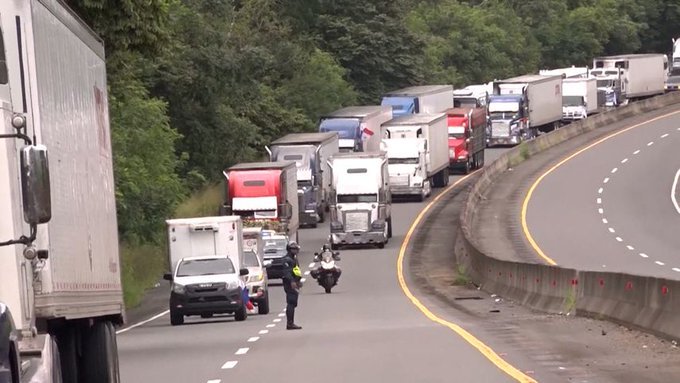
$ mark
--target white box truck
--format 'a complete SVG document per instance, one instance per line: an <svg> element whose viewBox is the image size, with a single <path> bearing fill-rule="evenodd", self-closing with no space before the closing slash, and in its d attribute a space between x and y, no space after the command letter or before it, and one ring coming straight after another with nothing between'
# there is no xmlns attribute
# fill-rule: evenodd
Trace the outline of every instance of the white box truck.
<svg viewBox="0 0 680 383"><path fill-rule="evenodd" d="M493 81L486 84L479 84L466 86L465 88L453 90L453 108L472 108L485 107L487 104L489 95L493 93Z"/></svg>
<svg viewBox="0 0 680 383"><path fill-rule="evenodd" d="M273 141L269 147L265 147L268 153L271 161L295 161L297 168L298 204L300 225L316 227L317 223L324 222L325 214L328 210L328 198L331 181L327 160L332 155L339 152L339 141L337 132L328 132L326 133L292 133Z"/></svg>
<svg viewBox="0 0 680 383"><path fill-rule="evenodd" d="M333 250L343 245L375 245L382 249L392 235L391 204L391 195L386 152L366 152L364 153L340 153L333 156L328 160L332 173L332 181L330 215L330 240Z"/></svg>
<svg viewBox="0 0 680 383"><path fill-rule="evenodd" d="M573 67L568 67L549 70L540 70L538 74L548 76L553 76L557 75L561 76L565 79L572 78L588 78L589 68L587 67L581 67L571 66Z"/></svg>
<svg viewBox="0 0 680 383"><path fill-rule="evenodd" d="M562 107L563 113L562 120L567 122L583 119L598 112L599 111L597 81L592 78L567 78L563 80L562 97L563 103Z"/></svg>
<svg viewBox="0 0 680 383"><path fill-rule="evenodd" d="M524 140L531 139L537 136L539 131L548 132L559 127L562 116L562 76L547 76L531 74L494 82L494 94L490 97L488 107L490 126L487 136L489 145L506 144L512 145L520 143Z"/></svg>
<svg viewBox="0 0 680 383"><path fill-rule="evenodd" d="M73 382L80 375L80 381L103 383L119 381L117 346L114 325L122 325L124 316L108 106L104 43L63 2L55 0L0 1L0 234L0 326L13 334L2 331L0 350L9 350L11 364L0 367L0 381L29 380L40 375L55 381ZM0 360L5 361L8 355L0 355Z"/></svg>
<svg viewBox="0 0 680 383"><path fill-rule="evenodd" d="M183 325L185 316L199 315L205 319L215 314L234 313L237 321L245 320L247 316L246 304L243 294L245 283L244 277L249 273L244 264L242 219L238 216L215 216L166 220L168 241L168 255L170 270L163 278L172 282L169 304L171 325Z"/></svg>
<svg viewBox="0 0 680 383"><path fill-rule="evenodd" d="M384 124L385 137L383 141L383 149L387 154L391 190L393 195L402 195L415 196L421 201L431 194L431 187L443 187L448 185L449 174L448 130L446 113L426 114L409 115L396 118Z"/></svg>
<svg viewBox="0 0 680 383"><path fill-rule="evenodd" d="M380 142L380 126L385 122L393 118L392 108L388 106L350 106L335 111L327 115L321 116L318 126L319 132L337 132L339 139L339 147L341 152L353 152L374 151L379 150Z"/></svg>
<svg viewBox="0 0 680 383"><path fill-rule="evenodd" d="M453 85L427 85L425 86L414 86L401 89L387 93L382 98L381 105L390 106L393 110L393 116L397 117L410 114L419 114L423 113L428 114L441 113L453 107Z"/></svg>
<svg viewBox="0 0 680 383"><path fill-rule="evenodd" d="M665 82L668 70L668 60L666 55L660 54L630 54L624 55L598 57L593 60L593 68L590 72L590 77L595 78L599 89L607 93L607 106L615 107L633 101L657 95L663 94L665 90Z"/></svg>

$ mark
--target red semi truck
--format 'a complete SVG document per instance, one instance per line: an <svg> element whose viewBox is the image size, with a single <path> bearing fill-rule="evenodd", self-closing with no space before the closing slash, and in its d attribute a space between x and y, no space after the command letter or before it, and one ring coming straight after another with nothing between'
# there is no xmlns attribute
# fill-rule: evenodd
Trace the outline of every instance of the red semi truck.
<svg viewBox="0 0 680 383"><path fill-rule="evenodd" d="M476 108L453 108L446 111L448 123L449 167L453 169L461 169L467 174L473 169L481 168L484 164L484 151L486 144L486 134L487 128L486 107L478 107Z"/></svg>
<svg viewBox="0 0 680 383"><path fill-rule="evenodd" d="M297 169L295 161L240 163L229 168L223 173L226 178L225 189L225 201L220 213L224 215L237 215L241 216L245 226L259 226L288 235L293 240L298 240L297 233L299 225L297 179Z"/></svg>

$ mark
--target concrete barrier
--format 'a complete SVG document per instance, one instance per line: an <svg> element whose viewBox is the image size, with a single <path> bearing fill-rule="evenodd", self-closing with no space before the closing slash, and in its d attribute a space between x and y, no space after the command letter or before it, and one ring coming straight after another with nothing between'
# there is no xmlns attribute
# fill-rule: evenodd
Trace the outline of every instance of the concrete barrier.
<svg viewBox="0 0 680 383"><path fill-rule="evenodd" d="M501 174L536 154L577 136L640 114L680 103L680 91L629 104L617 109L599 114L523 143L505 153L482 170L478 179L471 189L461 213L458 240L454 249L458 263L469 273L471 278L485 290L513 300L532 308L555 313L570 313L609 320L625 325L642 329L660 336L676 339L680 339L680 281L674 281L616 273L580 271L542 264L504 261L487 255L480 251L471 229L477 207L493 183Z"/></svg>

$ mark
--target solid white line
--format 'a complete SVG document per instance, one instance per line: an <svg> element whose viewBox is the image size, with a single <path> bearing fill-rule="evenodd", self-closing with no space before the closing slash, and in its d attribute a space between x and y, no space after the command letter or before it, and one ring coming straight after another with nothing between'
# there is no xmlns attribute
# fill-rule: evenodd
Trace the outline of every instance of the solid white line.
<svg viewBox="0 0 680 383"><path fill-rule="evenodd" d="M220 368L225 369L231 369L235 367L237 365L238 361L228 361Z"/></svg>
<svg viewBox="0 0 680 383"><path fill-rule="evenodd" d="M632 251L633 249L634 251L634 247L630 245L627 245L627 248Z"/></svg>
<svg viewBox="0 0 680 383"><path fill-rule="evenodd" d="M597 198L596 202L598 203L596 204L601 204L602 203L602 199L601 198Z"/></svg>
<svg viewBox="0 0 680 383"><path fill-rule="evenodd" d="M664 263L659 261L655 261L656 264L662 266L666 265Z"/></svg>
<svg viewBox="0 0 680 383"><path fill-rule="evenodd" d="M650 146L654 144L654 142L652 141L648 143L647 142L647 146Z"/></svg>
<svg viewBox="0 0 680 383"><path fill-rule="evenodd" d="M255 342L261 338L258 337L252 337L248 339L247 342L251 342L249 343Z"/></svg>
<svg viewBox="0 0 680 383"><path fill-rule="evenodd" d="M272 328L276 326L275 324L269 324L265 326L267 327L265 328Z"/></svg>
<svg viewBox="0 0 680 383"><path fill-rule="evenodd" d="M680 272L680 268L672 268L672 270L676 272Z"/></svg>
<svg viewBox="0 0 680 383"><path fill-rule="evenodd" d="M620 237L616 237L616 239L618 242L622 242L624 240Z"/></svg>
<svg viewBox="0 0 680 383"><path fill-rule="evenodd" d="M609 178L607 177L608 178L604 178L603 183L605 183L605 184L609 182Z"/></svg>
<svg viewBox="0 0 680 383"><path fill-rule="evenodd" d="M157 319L169 313L169 310L167 310L154 316L148 319L117 331L116 330L116 334L121 334L130 330L137 327L141 326Z"/></svg>
<svg viewBox="0 0 680 383"><path fill-rule="evenodd" d="M277 318L272 321L276 323L283 321L279 318Z"/></svg>
<svg viewBox="0 0 680 383"><path fill-rule="evenodd" d="M260 330L258 334L263 335L268 333L270 331L268 330Z"/></svg>
<svg viewBox="0 0 680 383"><path fill-rule="evenodd" d="M669 135L667 132L665 135L664 133L661 137L661 138L665 138L669 136Z"/></svg>
<svg viewBox="0 0 680 383"><path fill-rule="evenodd" d="M606 224L608 223L608 220L605 218L603 218L602 221L605 225Z"/></svg>
<svg viewBox="0 0 680 383"><path fill-rule="evenodd" d="M207 383L221 383L221 380L217 379L213 380L208 380Z"/></svg>
<svg viewBox="0 0 680 383"><path fill-rule="evenodd" d="M640 256L644 258L648 258L649 256L647 254L643 253L639 253Z"/></svg>
<svg viewBox="0 0 680 383"><path fill-rule="evenodd" d="M612 233L615 233L615 230L614 229L610 227L608 230Z"/></svg>
<svg viewBox="0 0 680 383"><path fill-rule="evenodd" d="M249 348L239 348L235 353L235 355L242 355L246 354L249 350Z"/></svg>
<svg viewBox="0 0 680 383"><path fill-rule="evenodd" d="M680 206L678 203L676 196L678 180L680 176L680 169L676 172L671 191L671 199L677 212L680 214Z"/></svg>
<svg viewBox="0 0 680 383"><path fill-rule="evenodd" d="M628 160L628 158L624 158L621 162L623 164L625 164Z"/></svg>
<svg viewBox="0 0 680 383"><path fill-rule="evenodd" d="M639 154L640 152L639 148L638 150L637 150L634 152L632 153L635 155Z"/></svg>
<svg viewBox="0 0 680 383"><path fill-rule="evenodd" d="M611 172L613 174L617 172L618 168L616 168L616 167L612 169Z"/></svg>
<svg viewBox="0 0 680 383"><path fill-rule="evenodd" d="M599 188L598 190L598 194L602 194L602 193L604 189L603 188Z"/></svg>
<svg viewBox="0 0 680 383"><path fill-rule="evenodd" d="M598 209L599 214L603 214L604 212L605 211L601 208Z"/></svg>

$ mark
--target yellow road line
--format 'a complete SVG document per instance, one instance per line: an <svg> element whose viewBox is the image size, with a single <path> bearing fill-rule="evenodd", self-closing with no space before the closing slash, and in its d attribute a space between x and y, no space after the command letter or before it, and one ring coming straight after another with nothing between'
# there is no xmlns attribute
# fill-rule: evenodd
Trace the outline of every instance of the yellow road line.
<svg viewBox="0 0 680 383"><path fill-rule="evenodd" d="M529 230L526 217L529 203L534 191L540 183L545 177L564 164L582 153L614 137L631 130L668 117L680 113L680 111L673 111L644 122L636 124L606 136L599 140L573 153L560 161L538 177L529 189L522 205L521 218L522 229L525 236L536 253L546 261L549 265L558 265L555 261L546 255L538 245Z"/></svg>
<svg viewBox="0 0 680 383"><path fill-rule="evenodd" d="M432 199L418 215L410 227L401 246L397 262L397 271L399 284L404 293L419 310L429 319L450 329L456 333L472 346L476 349L498 368L519 382L530 383L537 383L534 379L528 376L507 362L488 346L460 326L440 318L433 313L425 306L412 294L405 281L403 270L403 263L408 245L415 230L425 215L445 194L449 192L462 182L474 174L476 171L459 179Z"/></svg>

